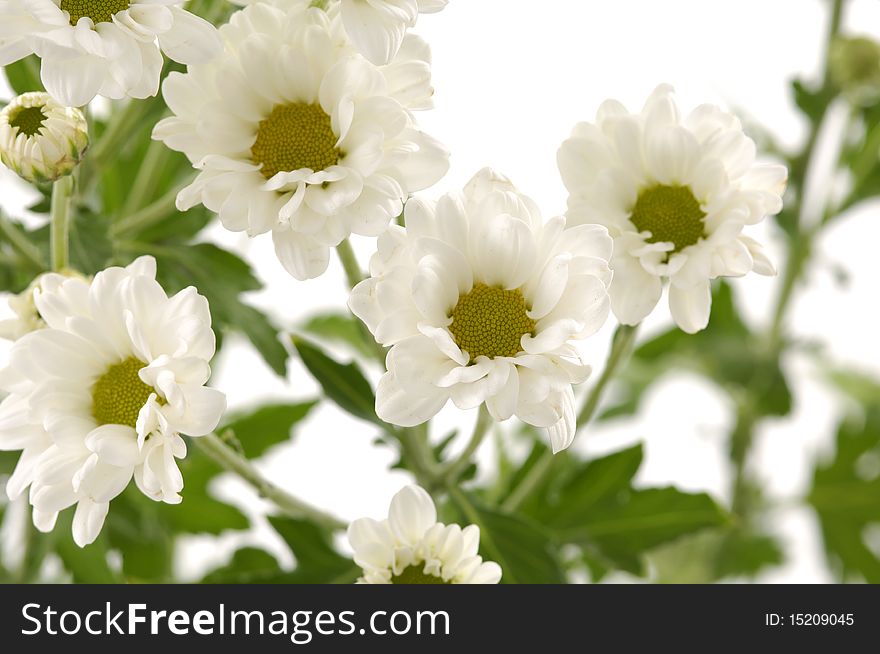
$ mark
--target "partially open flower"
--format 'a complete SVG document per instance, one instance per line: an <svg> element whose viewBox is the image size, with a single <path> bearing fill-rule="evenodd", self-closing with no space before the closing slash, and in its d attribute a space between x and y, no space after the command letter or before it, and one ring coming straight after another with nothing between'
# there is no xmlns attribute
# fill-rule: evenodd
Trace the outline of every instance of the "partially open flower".
<svg viewBox="0 0 880 654"><path fill-rule="evenodd" d="M49 95L42 92L28 92L17 97L0 112L0 161L26 180L33 182L46 182L55 180L72 172L81 160L89 144L88 127L83 113L78 108L62 106Z"/></svg>
<svg viewBox="0 0 880 654"><path fill-rule="evenodd" d="M20 293L11 295L7 301L10 309L16 314L14 318L0 320L0 337L7 340L14 341L29 333L46 327L46 323L41 317L36 305L35 296L40 290L43 278L47 275L61 275L86 280L80 273L70 270L65 270L59 273L46 273L37 277Z"/></svg>
<svg viewBox="0 0 880 654"><path fill-rule="evenodd" d="M484 562L478 554L480 534L479 526L472 525L462 528L456 524L446 525L438 522L435 506L429 494L419 486L406 486L392 498L388 519L379 521L364 517L352 522L348 530L348 539L354 551L354 560L363 570L363 575L357 582L364 584L497 584L500 580L503 571L496 562Z"/></svg>
<svg viewBox="0 0 880 654"><path fill-rule="evenodd" d="M23 450L17 465L5 488L11 500L29 487L34 523L42 531L52 530L59 511L76 504L72 536L81 547L93 541L101 530L111 500L124 490L133 477L142 493L157 501L180 503L183 480L175 460L186 455L186 445L180 435L201 436L215 429L225 407L224 394L206 386L215 345L207 301L192 286L169 298L155 279L155 260L143 256L125 268L112 267L98 273L92 282L51 273L43 276L33 298L46 327L27 334L13 344L7 366L0 371L0 389L8 393L0 406L0 450Z"/></svg>

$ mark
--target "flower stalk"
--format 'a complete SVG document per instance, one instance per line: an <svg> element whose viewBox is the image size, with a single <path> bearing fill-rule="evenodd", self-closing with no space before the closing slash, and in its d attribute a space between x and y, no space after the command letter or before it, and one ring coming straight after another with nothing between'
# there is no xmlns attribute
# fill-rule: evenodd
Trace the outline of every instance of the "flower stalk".
<svg viewBox="0 0 880 654"><path fill-rule="evenodd" d="M67 175L54 182L51 202L50 243L52 271L59 272L69 268L69 226L71 215L74 185L75 181L72 176Z"/></svg>

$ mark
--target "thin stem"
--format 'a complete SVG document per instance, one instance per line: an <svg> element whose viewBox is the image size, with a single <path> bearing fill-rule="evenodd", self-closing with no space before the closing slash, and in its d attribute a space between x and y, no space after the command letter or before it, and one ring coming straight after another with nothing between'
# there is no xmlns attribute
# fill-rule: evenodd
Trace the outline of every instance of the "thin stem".
<svg viewBox="0 0 880 654"><path fill-rule="evenodd" d="M351 245L348 239L344 239L336 247L337 254L343 266L349 287L352 288L365 278L365 276L362 270Z"/></svg>
<svg viewBox="0 0 880 654"><path fill-rule="evenodd" d="M74 180L72 176L68 175L61 178L54 182L51 203L50 244L52 267L52 271L61 271L69 267L69 228Z"/></svg>
<svg viewBox="0 0 880 654"><path fill-rule="evenodd" d="M21 231L19 227L8 219L1 211L0 214L0 230L8 240L14 249L31 264L38 270L45 270L46 266L43 256L39 249L35 247Z"/></svg>
<svg viewBox="0 0 880 654"><path fill-rule="evenodd" d="M484 404L480 407L477 420L472 435L465 448L458 457L448 464L445 469L441 472L447 482L452 483L456 481L461 474L471 462L472 457L480 446L494 421Z"/></svg>
<svg viewBox="0 0 880 654"><path fill-rule="evenodd" d="M169 151L163 143L153 140L148 146L137 175L123 205L120 215L124 218L142 208L154 185L156 176L168 155Z"/></svg>
<svg viewBox="0 0 880 654"><path fill-rule="evenodd" d="M403 429L395 433L404 453L408 459L419 484L426 488L429 492L437 486L440 477L435 459L428 440L427 423L414 427Z"/></svg>
<svg viewBox="0 0 880 654"><path fill-rule="evenodd" d="M227 470L234 472L256 489L261 496L271 501L281 510L292 517L304 518L330 529L336 530L345 528L346 524L331 515L295 497L266 479L250 462L231 447L217 434L212 433L205 436L193 439L213 460Z"/></svg>
<svg viewBox="0 0 880 654"><path fill-rule="evenodd" d="M130 233L136 233L161 221L176 210L176 198L181 189L176 186L149 205L129 215L125 216L111 226L110 232L113 237L123 236Z"/></svg>
<svg viewBox="0 0 880 654"><path fill-rule="evenodd" d="M506 512L515 512L521 505L543 481L550 470L555 459L551 450L547 449L531 468L519 484L513 490L500 507Z"/></svg>
<svg viewBox="0 0 880 654"><path fill-rule="evenodd" d="M632 326L620 324L615 332L606 365L599 379L591 390L577 417L577 428L580 429L586 426L592 418L601 400L606 387L618 369L629 357L635 343L638 325Z"/></svg>

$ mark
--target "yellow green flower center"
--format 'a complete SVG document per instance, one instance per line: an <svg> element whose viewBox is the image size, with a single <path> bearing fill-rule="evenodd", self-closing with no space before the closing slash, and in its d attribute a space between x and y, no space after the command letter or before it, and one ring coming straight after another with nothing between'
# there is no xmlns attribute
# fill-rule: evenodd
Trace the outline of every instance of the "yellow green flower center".
<svg viewBox="0 0 880 654"><path fill-rule="evenodd" d="M130 0L61 0L60 5L61 9L68 12L70 16L70 24L75 26L81 17L89 17L95 25L102 22L111 22L113 15L130 7Z"/></svg>
<svg viewBox="0 0 880 654"><path fill-rule="evenodd" d="M135 427L139 413L154 389L141 380L137 373L147 365L135 357L130 357L120 363L110 366L107 370L95 383L92 389L92 415L99 424L117 424Z"/></svg>
<svg viewBox="0 0 880 654"><path fill-rule="evenodd" d="M292 103L274 107L270 114L259 123L256 140L251 149L252 161L256 164L262 164L261 173L267 180L282 171L287 172L307 168L317 172L336 164L342 155L336 144L338 139L332 128L330 116L317 104Z"/></svg>
<svg viewBox="0 0 880 654"><path fill-rule="evenodd" d="M440 577L425 573L423 569L411 565L404 569L400 574L392 576L391 583L394 584L452 584L448 581L445 581Z"/></svg>
<svg viewBox="0 0 880 654"><path fill-rule="evenodd" d="M642 190L631 213L630 220L638 230L651 232L651 237L646 240L651 243L662 242L671 242L675 245L674 253L698 242L705 234L704 213L689 187L685 186L657 185Z"/></svg>
<svg viewBox="0 0 880 654"><path fill-rule="evenodd" d="M452 323L449 328L457 345L469 354L471 364L481 355L490 358L501 357L514 357L521 349L520 341L525 334L533 334L537 323L528 316L525 299L519 290L508 290L479 283L474 285L471 291L460 297L452 312Z"/></svg>
<svg viewBox="0 0 880 654"><path fill-rule="evenodd" d="M14 113L9 121L9 125L29 137L33 136L39 132L46 118L42 106L35 106L31 107L21 107Z"/></svg>

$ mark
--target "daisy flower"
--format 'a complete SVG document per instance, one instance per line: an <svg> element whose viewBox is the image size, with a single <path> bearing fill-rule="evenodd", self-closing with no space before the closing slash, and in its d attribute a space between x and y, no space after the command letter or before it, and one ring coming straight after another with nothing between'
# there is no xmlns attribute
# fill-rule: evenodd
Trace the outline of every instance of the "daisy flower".
<svg viewBox="0 0 880 654"><path fill-rule="evenodd" d="M702 105L683 118L679 113L671 87L663 84L653 92L640 114L631 114L619 103L610 99L600 107L594 123L579 123L558 151L558 165L569 194L567 217L570 224L596 223L606 226L614 239L613 276L610 292L613 312L620 322L634 326L647 316L660 299L664 280L669 280L669 305L673 319L682 330L692 333L707 327L711 304L710 280L723 276L741 276L751 271L770 276L776 272L760 244L744 233L744 228L780 211L787 173L785 166L756 163L756 144L744 134L740 120L712 105Z"/></svg>
<svg viewBox="0 0 880 654"><path fill-rule="evenodd" d="M394 226L380 238L370 265L371 276L353 289L348 306L367 325L379 343L391 347L377 391L376 411L384 421L408 427L430 420L450 399L462 410L485 404L493 418L502 422L514 415L532 425L548 429L553 451L567 448L576 434L572 385L584 381L590 372L577 353L573 343L596 332L604 322L610 309L606 287L611 277L608 264L612 243L604 226L585 225L567 229L561 216L545 223L533 202L518 192L507 179L485 168L461 192L444 195L435 206L415 199L406 204L406 229Z"/></svg>
<svg viewBox="0 0 880 654"><path fill-rule="evenodd" d="M433 13L441 10L447 5L447 0L340 0L342 20L347 33L354 44L365 57L376 64L388 64L398 52L408 29L415 26L419 13Z"/></svg>
<svg viewBox="0 0 880 654"><path fill-rule="evenodd" d="M349 542L354 551L354 560L364 571L357 583L366 584L497 584L503 573L496 562L484 562L478 554L480 534L478 525L469 525L463 529L457 524L446 525L438 522L435 506L429 494L419 486L407 486L397 493L391 502L388 519L379 521L368 518L362 518L351 522L348 531Z"/></svg>
<svg viewBox="0 0 880 654"><path fill-rule="evenodd" d="M427 45L412 36L390 66L376 67L355 52L334 15L303 3L278 4L258 3L239 11L219 30L226 46L223 54L210 64L189 67L187 74L172 73L163 85L163 94L174 115L159 122L152 136L185 153L199 173L194 182L180 193L176 202L181 211L200 203L218 213L223 226L233 231L245 231L251 236L271 231L278 258L291 275L302 280L323 274L329 262L329 249L353 233L374 236L383 232L392 218L398 216L409 193L431 186L446 172L449 157L440 144L417 129L409 109L427 106L431 94Z"/></svg>
<svg viewBox="0 0 880 654"><path fill-rule="evenodd" d="M0 0L0 65L6 65L34 53L41 58L41 79L48 92L64 106L83 106L99 94L116 100L124 97L143 98L157 94L162 63L161 51L175 61L186 64L208 60L220 51L220 44L215 28L208 22L181 8L181 0Z"/></svg>
<svg viewBox="0 0 880 654"><path fill-rule="evenodd" d="M0 450L22 450L21 457L5 488L11 500L28 488L35 526L44 531L52 530L59 511L76 504L72 536L81 547L93 541L101 530L111 500L126 488L133 476L142 493L157 501L179 503L183 480L175 460L186 455L186 446L180 435L201 436L214 430L226 406L222 392L205 387L215 346L207 300L190 287L169 298L155 279L155 259L143 256L125 268L113 267L98 273L92 282L50 273L43 276L33 299L46 327L25 335L13 343L8 365L0 371L0 389L9 394L0 405Z"/></svg>
<svg viewBox="0 0 880 654"><path fill-rule="evenodd" d="M79 109L60 105L48 94L40 92L28 92L13 99L0 113L0 161L23 178L32 182L44 182L53 181L72 172L79 163L89 144L88 128L84 115Z"/></svg>

